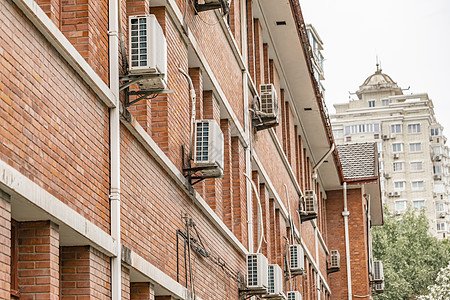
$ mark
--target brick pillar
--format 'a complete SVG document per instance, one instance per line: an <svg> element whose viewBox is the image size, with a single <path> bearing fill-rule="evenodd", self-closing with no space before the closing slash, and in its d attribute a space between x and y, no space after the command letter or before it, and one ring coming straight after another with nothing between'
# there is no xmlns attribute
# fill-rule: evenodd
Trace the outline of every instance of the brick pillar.
<svg viewBox="0 0 450 300"><path fill-rule="evenodd" d="M252 189L252 208L253 230L253 246L256 253L256 251L259 245L260 237L261 231L260 233L261 227L260 222L262 222L263 221L259 215L259 210L257 201L257 197L254 191L253 186ZM259 180L258 171L252 171L252 180L258 190L257 192L259 196Z"/></svg>
<svg viewBox="0 0 450 300"><path fill-rule="evenodd" d="M60 0L39 0L37 1L36 1L40 7L46 14L57 27L60 28Z"/></svg>
<svg viewBox="0 0 450 300"><path fill-rule="evenodd" d="M62 287L61 292L63 299L69 299L80 300L88 298L91 299L106 299L111 297L111 282L110 259L104 254L90 246L66 246L61 249L62 260L61 283Z"/></svg>
<svg viewBox="0 0 450 300"><path fill-rule="evenodd" d="M275 202L273 198L269 199L269 209L270 229L270 238L269 236L271 248L270 246L271 253L269 261L270 265L276 262L277 250L277 241L276 218L276 216Z"/></svg>
<svg viewBox="0 0 450 300"><path fill-rule="evenodd" d="M122 290L121 299L122 300L130 300L131 294L130 274L130 270L124 266L122 264L122 270L121 283L122 287L121 292Z"/></svg>
<svg viewBox="0 0 450 300"><path fill-rule="evenodd" d="M264 183L260 183L260 197L262 209L262 215L264 230L265 238L266 242L263 242L262 247L262 253L267 257L270 262L271 260L271 245L272 247L271 240L271 234L270 230L271 226L269 201L269 194L267 189Z"/></svg>
<svg viewBox="0 0 450 300"><path fill-rule="evenodd" d="M11 209L10 196L1 190L0 191L0 245L2 249L0 252L0 299L9 299L10 297L11 285L10 287L11 277L11 213Z"/></svg>
<svg viewBox="0 0 450 300"><path fill-rule="evenodd" d="M264 83L267 84L271 82L270 74L269 57L269 48L268 44L264 43L263 46L263 57L264 79Z"/></svg>
<svg viewBox="0 0 450 300"><path fill-rule="evenodd" d="M241 32L240 21L241 23L240 12L240 1L231 1L230 9L229 14L229 23L230 29L235 39L239 49L240 49L242 54Z"/></svg>
<svg viewBox="0 0 450 300"><path fill-rule="evenodd" d="M21 222L18 229L19 243L18 271L19 273L19 287L22 299L59 299L59 230L58 225L50 221L34 221L30 222Z"/></svg>
<svg viewBox="0 0 450 300"><path fill-rule="evenodd" d="M295 150L294 148L295 154L295 161L294 168L297 181L297 182L300 186L300 149L299 142L298 127L296 124L294 127L294 132Z"/></svg>
<svg viewBox="0 0 450 300"><path fill-rule="evenodd" d="M256 87L259 88L259 86L264 80L264 62L263 43L262 28L259 19L254 19L254 26L255 48L255 63Z"/></svg>
<svg viewBox="0 0 450 300"><path fill-rule="evenodd" d="M293 144L291 141L291 114L289 102L285 102L285 94L283 88L281 91L281 99L285 104L285 118L286 126L285 124L286 132L286 137L285 135L287 145L286 150L287 148L287 157L289 162L291 166L293 165L292 156L292 148Z"/></svg>
<svg viewBox="0 0 450 300"><path fill-rule="evenodd" d="M109 84L109 67L108 44L107 27L108 29L108 6L106 0L62 0L61 29L62 32L99 76L103 79L105 83Z"/></svg>
<svg viewBox="0 0 450 300"><path fill-rule="evenodd" d="M223 219L223 209L222 186L222 178L210 179L205 179L205 199L210 206L221 219ZM220 108L219 104L213 95L212 91L204 91L203 96L203 113L205 119L213 119L220 124Z"/></svg>
<svg viewBox="0 0 450 300"><path fill-rule="evenodd" d="M155 300L172 300L174 299L170 296L155 296Z"/></svg>
<svg viewBox="0 0 450 300"><path fill-rule="evenodd" d="M286 124L287 126L286 119L286 109L285 105L286 105L285 101L282 100L280 109L281 111L281 125L282 137L283 137L281 141L283 149L284 152L286 156L288 155L288 151L287 136L287 131Z"/></svg>
<svg viewBox="0 0 450 300"><path fill-rule="evenodd" d="M127 16L138 15L142 15L149 14L150 10L149 0L127 0L126 3L126 10Z"/></svg>
<svg viewBox="0 0 450 300"><path fill-rule="evenodd" d="M302 156L301 160L302 164L302 189L304 192L307 188L307 181L308 183L307 176L307 169L306 164L307 166L307 159L306 161L307 156L307 152L305 148L303 148L303 142L301 139L300 141L302 149Z"/></svg>
<svg viewBox="0 0 450 300"><path fill-rule="evenodd" d="M275 256L273 259L274 263L279 264L281 267L283 264L283 240L281 232L281 214L278 208L275 211L275 247L276 251L275 252Z"/></svg>
<svg viewBox="0 0 450 300"><path fill-rule="evenodd" d="M247 18L247 35L248 57L248 64L249 72L254 82L255 80L255 48L254 29L253 8L253 1L251 0L246 0Z"/></svg>
<svg viewBox="0 0 450 300"><path fill-rule="evenodd" d="M149 282L132 282L130 288L131 300L139 300L143 299L148 300L155 300L154 289L153 285ZM171 299L171 297L169 296L165 296L169 299ZM156 299L163 299L160 297L156 297Z"/></svg>
<svg viewBox="0 0 450 300"><path fill-rule="evenodd" d="M220 122L221 129L224 136L224 175L222 181L222 190L223 212L223 220L226 226L233 232L233 185L232 168L231 161L232 163L231 137L231 133L230 122L226 119L222 119Z"/></svg>
<svg viewBox="0 0 450 300"><path fill-rule="evenodd" d="M246 189L246 179L243 173L245 170L245 151L238 137L232 137L231 142L233 187L233 218L234 222L233 227L233 231L236 236L244 246L248 246L247 233L247 212Z"/></svg>

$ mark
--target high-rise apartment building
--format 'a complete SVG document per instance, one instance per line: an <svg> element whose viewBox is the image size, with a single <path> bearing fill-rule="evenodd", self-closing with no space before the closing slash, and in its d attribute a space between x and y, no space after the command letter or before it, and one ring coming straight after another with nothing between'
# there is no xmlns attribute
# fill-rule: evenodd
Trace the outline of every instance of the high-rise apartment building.
<svg viewBox="0 0 450 300"><path fill-rule="evenodd" d="M335 105L336 113L331 116L334 135L337 144L346 144L358 142L377 142L379 155L379 165L382 175L382 183L383 199L391 212L400 215L409 207L417 209L425 209L426 216L430 219L431 232L439 238L446 238L449 233L448 229L449 173L448 148L445 144L447 139L443 136L443 128L436 120L433 103L426 93L406 95L396 83L377 66L377 71L367 78L356 93L358 99Z"/></svg>

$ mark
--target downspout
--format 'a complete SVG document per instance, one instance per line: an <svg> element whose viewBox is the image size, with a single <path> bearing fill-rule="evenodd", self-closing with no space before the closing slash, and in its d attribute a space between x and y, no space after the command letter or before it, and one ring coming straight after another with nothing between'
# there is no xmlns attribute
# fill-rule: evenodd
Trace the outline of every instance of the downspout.
<svg viewBox="0 0 450 300"><path fill-rule="evenodd" d="M116 100L116 107L110 109L110 152L111 174L110 182L111 188L109 197L111 209L111 235L116 244L117 253L116 257L112 257L111 262L112 284L111 283L112 296L112 300L121 300L121 248L120 231L121 227L120 220L120 136L119 79L119 0L110 0L109 3L109 58L110 80L110 89Z"/></svg>
<svg viewBox="0 0 450 300"><path fill-rule="evenodd" d="M248 72L246 67L242 71L242 86L243 92L244 114L244 131L248 141L248 146L245 150L245 165L246 173L251 175L252 167L252 150L250 120L249 112L248 93L249 88L248 85ZM254 252L253 229L252 193L251 181L246 181L247 215L247 225L248 247L249 254ZM247 63L247 34L246 1L240 1L240 13L241 35L241 52L244 63Z"/></svg>
<svg viewBox="0 0 450 300"><path fill-rule="evenodd" d="M347 272L347 276L348 296L348 300L352 300L352 288L351 271L350 252L349 237L348 220L349 212L347 209L347 183L345 182L343 183L344 201L344 209L342 213L342 215L344 218L345 241L346 252Z"/></svg>

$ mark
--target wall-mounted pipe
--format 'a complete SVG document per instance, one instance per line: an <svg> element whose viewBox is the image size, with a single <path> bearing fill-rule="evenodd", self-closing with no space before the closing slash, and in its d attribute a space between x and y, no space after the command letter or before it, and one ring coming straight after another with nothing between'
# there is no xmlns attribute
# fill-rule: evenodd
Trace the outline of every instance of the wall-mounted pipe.
<svg viewBox="0 0 450 300"><path fill-rule="evenodd" d="M110 183L110 193L111 235L116 243L117 249L117 256L111 258L111 263L112 285L111 283L112 300L121 300L121 239L120 234L121 228L120 217L121 213L120 208L120 133L119 82L119 0L110 0L108 4L109 6L109 58L110 80L110 89L112 93L117 101L116 107L110 109L110 162L111 166Z"/></svg>
<svg viewBox="0 0 450 300"><path fill-rule="evenodd" d="M342 213L344 220L345 239L346 255L347 275L348 297L349 300L352 300L352 288L351 269L350 254L349 233L348 222L349 212L347 209L347 184L345 181L343 185L344 201L344 209Z"/></svg>
<svg viewBox="0 0 450 300"><path fill-rule="evenodd" d="M186 77L187 81L188 80L190 92L190 97L192 109L191 113L190 134L190 142L189 159L192 159L193 155L193 144L194 126L196 115L196 107L195 109L196 103L196 95L194 87L191 78L187 72L180 68L177 69Z"/></svg>
<svg viewBox="0 0 450 300"><path fill-rule="evenodd" d="M251 184L257 199L258 210L259 214L258 216L259 230L259 238L258 247L256 253L259 253L262 243L264 236L264 231L262 217L262 208L260 199L257 188L255 184L249 176L245 173L243 173L244 175Z"/></svg>

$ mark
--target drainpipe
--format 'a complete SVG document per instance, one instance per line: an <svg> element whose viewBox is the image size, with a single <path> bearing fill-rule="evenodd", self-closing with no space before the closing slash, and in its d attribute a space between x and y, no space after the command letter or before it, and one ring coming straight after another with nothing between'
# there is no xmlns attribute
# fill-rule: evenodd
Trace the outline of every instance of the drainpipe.
<svg viewBox="0 0 450 300"><path fill-rule="evenodd" d="M343 185L344 199L344 209L342 213L342 215L344 218L345 241L346 252L347 272L347 274L348 297L349 300L352 300L351 271L350 252L349 237L348 220L349 212L347 209L347 184L345 181Z"/></svg>
<svg viewBox="0 0 450 300"><path fill-rule="evenodd" d="M112 282L111 286L112 294L112 300L121 300L121 264L120 215L120 142L119 87L119 6L118 0L109 0L109 54L110 84L110 89L116 101L116 107L110 109L110 153L111 175L110 181L111 188L109 197L111 209L111 235L116 244L117 256L112 258L111 263Z"/></svg>

